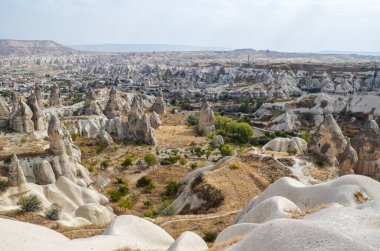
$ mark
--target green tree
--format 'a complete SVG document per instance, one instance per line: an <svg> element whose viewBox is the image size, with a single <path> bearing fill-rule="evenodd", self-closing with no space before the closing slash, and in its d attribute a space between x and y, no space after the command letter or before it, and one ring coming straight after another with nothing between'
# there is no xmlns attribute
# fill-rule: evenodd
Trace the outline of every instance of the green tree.
<svg viewBox="0 0 380 251"><path fill-rule="evenodd" d="M156 155L153 153L149 153L144 156L144 161L147 163L148 167L148 168L152 165L156 164Z"/></svg>

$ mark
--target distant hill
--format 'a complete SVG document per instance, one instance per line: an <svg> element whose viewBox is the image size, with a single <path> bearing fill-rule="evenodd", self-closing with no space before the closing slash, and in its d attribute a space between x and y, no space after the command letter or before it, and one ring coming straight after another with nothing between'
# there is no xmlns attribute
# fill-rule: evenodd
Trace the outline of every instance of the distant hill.
<svg viewBox="0 0 380 251"><path fill-rule="evenodd" d="M154 51L158 52L171 51L169 52L178 51L225 51L232 50L228 48L216 47L206 47L186 45L181 45L159 44L85 44L81 45L71 45L67 47L77 50L85 51L106 52L154 52Z"/></svg>
<svg viewBox="0 0 380 251"><path fill-rule="evenodd" d="M18 56L41 55L55 55L70 54L74 52L74 50L66 47L60 44L53 41L45 40L16 40L0 39L0 56Z"/></svg>
<svg viewBox="0 0 380 251"><path fill-rule="evenodd" d="M325 51L321 51L320 54L343 54L358 55L375 56L380 56L380 52L368 52L352 51L339 51L327 50Z"/></svg>

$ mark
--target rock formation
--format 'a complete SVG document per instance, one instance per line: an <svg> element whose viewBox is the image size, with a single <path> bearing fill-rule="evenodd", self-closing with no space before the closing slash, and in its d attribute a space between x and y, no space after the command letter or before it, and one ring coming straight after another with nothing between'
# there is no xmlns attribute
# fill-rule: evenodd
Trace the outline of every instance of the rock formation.
<svg viewBox="0 0 380 251"><path fill-rule="evenodd" d="M80 115L104 115L97 101L96 95L94 90L91 87L90 89L87 93L85 99L84 107L80 110Z"/></svg>
<svg viewBox="0 0 380 251"><path fill-rule="evenodd" d="M10 160L10 163L8 167L8 181L10 186L19 186L26 183L26 180L24 174L22 170L18 159L16 155L14 154L13 154Z"/></svg>
<svg viewBox="0 0 380 251"><path fill-rule="evenodd" d="M207 137L207 135L211 135L215 133L215 127L214 125L215 115L206 99L205 98L202 102L202 107L201 107L199 123L198 127L198 131L204 133Z"/></svg>
<svg viewBox="0 0 380 251"><path fill-rule="evenodd" d="M155 101L152 107L152 111L156 112L158 114L165 114L166 112L166 107L165 102L163 98L163 95L161 90L160 89L156 96Z"/></svg>
<svg viewBox="0 0 380 251"><path fill-rule="evenodd" d="M45 130L47 126L44 114L39 105L38 102L36 95L33 93L31 93L28 99L27 103L32 111L33 113L32 120L34 124L34 128L36 131L40 131Z"/></svg>
<svg viewBox="0 0 380 251"><path fill-rule="evenodd" d="M34 131L34 124L32 120L33 114L32 110L30 108L25 102L20 100L18 106L16 110L11 116L11 120L10 122L11 128L14 132L23 133L30 133Z"/></svg>
<svg viewBox="0 0 380 251"><path fill-rule="evenodd" d="M160 127L162 124L162 123L158 114L154 111L153 111L151 116L150 119L151 126L155 129Z"/></svg>
<svg viewBox="0 0 380 251"><path fill-rule="evenodd" d="M36 98L38 104L41 109L43 109L44 108L42 100L42 95L40 86L37 84L36 83L34 90L34 94Z"/></svg>
<svg viewBox="0 0 380 251"><path fill-rule="evenodd" d="M379 127L375 120L369 119L354 138L352 141L352 145L356 152L358 156L358 160L354 169L355 173L368 176L380 181L380 132Z"/></svg>
<svg viewBox="0 0 380 251"><path fill-rule="evenodd" d="M356 152L352 148L349 141L345 137L342 132L339 126L332 115L333 114L326 114L324 120L319 126L316 132L313 136L308 146L308 150L312 152L316 152L325 155L329 158L332 163L338 161L340 171L339 171L341 175L347 174L353 172L348 169L350 165L352 169L355 165L355 160L357 159Z"/></svg>
<svg viewBox="0 0 380 251"><path fill-rule="evenodd" d="M155 145L156 144L156 140L154 136L154 130L151 125L150 120L147 114L139 115L138 113L134 112L129 116L126 133L126 139L135 142L139 143L143 143L151 145Z"/></svg>
<svg viewBox="0 0 380 251"><path fill-rule="evenodd" d="M59 107L63 104L61 104L60 94L60 90L57 84L55 82L51 87L50 89L51 93L50 92L49 106L52 107Z"/></svg>
<svg viewBox="0 0 380 251"><path fill-rule="evenodd" d="M286 152L290 154L301 154L301 155L307 152L307 142L303 139L298 137L286 138L279 138L281 137L273 139L263 146L262 150L267 150L279 152Z"/></svg>
<svg viewBox="0 0 380 251"><path fill-rule="evenodd" d="M223 136L219 135L216 135L213 139L213 144L215 147L219 147L224 144L224 140Z"/></svg>
<svg viewBox="0 0 380 251"><path fill-rule="evenodd" d="M0 128L7 128L9 126L10 112L7 105L6 104L2 96L0 96Z"/></svg>
<svg viewBox="0 0 380 251"><path fill-rule="evenodd" d="M109 99L107 103L106 107L104 111L104 115L109 119L115 118L116 117L120 117L120 116L122 112L122 106L118 101L117 93L116 89L112 88L110 91L109 95Z"/></svg>

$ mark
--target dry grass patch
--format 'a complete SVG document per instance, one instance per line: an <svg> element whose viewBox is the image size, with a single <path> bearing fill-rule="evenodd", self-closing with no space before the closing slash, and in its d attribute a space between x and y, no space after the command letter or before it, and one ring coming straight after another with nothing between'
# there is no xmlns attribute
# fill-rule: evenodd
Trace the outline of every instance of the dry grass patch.
<svg viewBox="0 0 380 251"><path fill-rule="evenodd" d="M299 219L302 218L307 215L310 214L317 212L321 210L329 207L329 204L321 204L311 208L308 207L301 211L290 210L286 211L285 209L285 211L290 214L291 218L295 219Z"/></svg>

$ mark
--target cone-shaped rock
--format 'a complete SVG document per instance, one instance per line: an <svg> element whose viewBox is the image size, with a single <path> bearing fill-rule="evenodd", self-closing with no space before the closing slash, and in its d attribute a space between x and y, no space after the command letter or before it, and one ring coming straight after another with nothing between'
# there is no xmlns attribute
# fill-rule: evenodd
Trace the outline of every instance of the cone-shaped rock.
<svg viewBox="0 0 380 251"><path fill-rule="evenodd" d="M206 136L209 135L211 135L215 133L215 127L214 125L215 115L206 99L205 98L202 102L201 110L200 113L200 117L198 126L198 130L199 132L203 132Z"/></svg>

